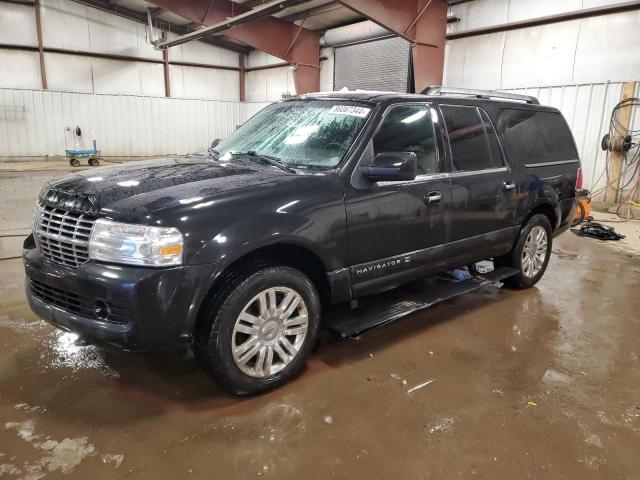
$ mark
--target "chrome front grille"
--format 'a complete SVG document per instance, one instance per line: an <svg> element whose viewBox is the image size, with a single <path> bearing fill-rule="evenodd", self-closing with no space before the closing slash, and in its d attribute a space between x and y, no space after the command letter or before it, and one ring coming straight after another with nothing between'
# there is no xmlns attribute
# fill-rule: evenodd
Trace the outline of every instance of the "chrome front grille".
<svg viewBox="0 0 640 480"><path fill-rule="evenodd" d="M77 267L89 261L89 242L95 218L89 215L69 211L49 206L38 206L34 227L34 231L37 244L45 258L62 265L73 267Z"/></svg>

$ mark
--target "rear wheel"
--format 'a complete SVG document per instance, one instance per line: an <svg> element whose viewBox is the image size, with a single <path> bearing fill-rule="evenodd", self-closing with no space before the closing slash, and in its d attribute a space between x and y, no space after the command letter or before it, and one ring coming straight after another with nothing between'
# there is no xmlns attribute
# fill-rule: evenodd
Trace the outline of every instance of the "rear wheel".
<svg viewBox="0 0 640 480"><path fill-rule="evenodd" d="M316 341L320 314L320 303L317 292L309 278L301 272L290 267L275 266L259 268L244 274L228 285L218 294L219 301L214 303L206 310L195 339L195 348L197 359L222 387L236 394L253 394L279 386L290 380L304 367L306 360Z"/></svg>
<svg viewBox="0 0 640 480"><path fill-rule="evenodd" d="M495 260L498 266L507 266L518 269L519 273L504 280L505 285L517 288L529 288L536 284L542 277L548 265L552 246L552 228L548 217L542 214L533 215L522 229L515 245L510 253Z"/></svg>

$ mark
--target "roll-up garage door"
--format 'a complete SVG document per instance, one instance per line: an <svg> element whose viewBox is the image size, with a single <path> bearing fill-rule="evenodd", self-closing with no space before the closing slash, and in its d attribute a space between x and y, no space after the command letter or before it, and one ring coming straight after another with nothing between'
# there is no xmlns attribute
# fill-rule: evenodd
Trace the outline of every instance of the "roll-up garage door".
<svg viewBox="0 0 640 480"><path fill-rule="evenodd" d="M334 90L339 90L344 87L353 90L357 89L391 91L406 93L409 81L410 55L410 44L405 39L398 37L392 37L367 42L337 47L335 51L334 78Z"/></svg>

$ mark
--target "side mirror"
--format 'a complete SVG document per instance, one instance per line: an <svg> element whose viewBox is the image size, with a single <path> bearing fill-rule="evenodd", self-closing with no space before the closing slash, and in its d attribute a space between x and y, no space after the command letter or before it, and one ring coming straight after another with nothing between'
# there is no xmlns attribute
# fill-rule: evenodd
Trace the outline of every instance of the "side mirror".
<svg viewBox="0 0 640 480"><path fill-rule="evenodd" d="M215 148L223 141L219 138L217 138L213 140L211 144L211 148Z"/></svg>
<svg viewBox="0 0 640 480"><path fill-rule="evenodd" d="M407 181L414 180L417 174L417 157L415 153L411 152L383 152L376 155L371 165L360 167L364 177L373 182L382 181Z"/></svg>

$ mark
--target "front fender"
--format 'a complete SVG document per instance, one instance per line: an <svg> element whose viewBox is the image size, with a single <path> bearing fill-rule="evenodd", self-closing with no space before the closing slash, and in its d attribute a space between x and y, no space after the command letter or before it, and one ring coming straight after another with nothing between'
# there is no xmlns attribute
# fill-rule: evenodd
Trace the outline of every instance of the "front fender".
<svg viewBox="0 0 640 480"><path fill-rule="evenodd" d="M330 239L329 231L325 230L326 226L321 226L302 216L290 214L258 214L251 217L250 221L243 220L232 223L224 228L202 246L192 259L192 264L213 264L217 266L216 270L222 270L232 263L249 253L263 247L278 244L290 244L306 248L319 257L329 271L342 267L343 260L336 254L339 249L336 241Z"/></svg>

